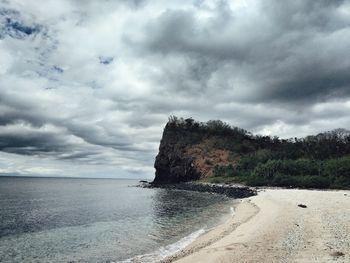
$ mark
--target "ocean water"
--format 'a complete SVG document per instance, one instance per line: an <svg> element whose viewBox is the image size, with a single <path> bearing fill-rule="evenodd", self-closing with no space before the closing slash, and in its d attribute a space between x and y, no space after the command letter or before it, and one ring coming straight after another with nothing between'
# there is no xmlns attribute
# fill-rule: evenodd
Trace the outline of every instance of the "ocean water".
<svg viewBox="0 0 350 263"><path fill-rule="evenodd" d="M0 262L154 262L176 251L192 241L207 229L221 222L229 217L233 201L227 198L219 195L186 191L158 189L148 189L136 187L138 181L128 180L102 179L33 178L7 177L0 177Z"/></svg>

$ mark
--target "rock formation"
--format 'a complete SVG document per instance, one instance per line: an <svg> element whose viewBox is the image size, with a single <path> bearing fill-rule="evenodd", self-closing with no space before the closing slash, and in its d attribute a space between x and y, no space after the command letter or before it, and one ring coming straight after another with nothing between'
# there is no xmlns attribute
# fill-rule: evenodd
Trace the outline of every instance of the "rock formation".
<svg viewBox="0 0 350 263"><path fill-rule="evenodd" d="M179 145L179 134L176 134L176 132L168 123L165 128L163 134L159 149L159 153L156 157L155 164L156 173L154 183L159 184L184 182L189 181L196 180L200 178L200 174L197 170L195 166L193 158L189 156L185 156L183 149Z"/></svg>
<svg viewBox="0 0 350 263"><path fill-rule="evenodd" d="M280 139L276 136L272 137L268 136L254 135L247 131L230 125L219 120L209 121L205 123L183 118L171 117L165 127L154 166L156 170L154 184L169 184L193 181L200 179L204 182L219 183L240 183L251 186L270 186L312 188L350 188L350 133L343 129L338 129L313 136L308 136L304 138Z"/></svg>

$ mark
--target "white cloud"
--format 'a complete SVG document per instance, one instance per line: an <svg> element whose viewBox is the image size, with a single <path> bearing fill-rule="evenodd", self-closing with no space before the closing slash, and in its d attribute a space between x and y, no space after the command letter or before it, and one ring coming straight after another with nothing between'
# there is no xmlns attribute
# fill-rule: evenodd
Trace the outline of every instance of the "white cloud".
<svg viewBox="0 0 350 263"><path fill-rule="evenodd" d="M349 92L349 61L344 59L349 50L349 34L348 3L327 3L323 1L311 4L301 2L281 4L275 0L261 1L240 0L232 1L91 1L72 0L31 2L22 0L0 2L0 134L12 137L19 145L10 146L0 138L0 146L5 143L8 148L2 150L0 172L38 173L47 174L65 173L74 176L84 175L153 177L153 164L163 127L169 115L175 114L200 120L221 119L254 132L288 137L301 136L339 127L348 128ZM47 141L47 145L36 145L26 139L40 136ZM11 150L19 154L8 154Z"/></svg>

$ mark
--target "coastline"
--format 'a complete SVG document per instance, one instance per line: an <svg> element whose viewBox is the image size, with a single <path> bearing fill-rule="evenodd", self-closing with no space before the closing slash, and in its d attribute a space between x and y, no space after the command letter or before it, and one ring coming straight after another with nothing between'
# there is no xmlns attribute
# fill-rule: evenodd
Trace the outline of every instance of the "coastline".
<svg viewBox="0 0 350 263"><path fill-rule="evenodd" d="M350 191L317 190L279 189L263 189L256 196L241 200L235 210L235 214L229 221L214 228L200 236L188 246L174 255L160 262L177 262L181 263L194 262L350 262L350 220ZM306 208L299 207L298 204L305 204Z"/></svg>
<svg viewBox="0 0 350 263"><path fill-rule="evenodd" d="M235 199L234 208L235 206L234 215L223 223L220 224L208 230L197 238L193 242L183 249L159 262L163 263L167 263L174 262L181 259L191 255L197 252L218 241L233 232L237 227L246 222L256 215L259 211L259 208L248 200L240 200L240 204L239 202L238 205Z"/></svg>
<svg viewBox="0 0 350 263"><path fill-rule="evenodd" d="M130 187L150 188L174 190L178 190L188 192L196 192L213 194L219 196L227 197L227 212L217 214L221 216L214 222L207 224L204 220L204 224L201 229L197 229L173 243L162 246L155 250L144 254L138 254L118 262L122 263L141 262L171 262L176 259L184 256L183 252L187 250L187 254L194 252L194 245L196 250L216 241L230 232L238 225L238 222L233 225L231 221L235 214L236 208L242 200L234 197L240 196L242 199L256 194L256 189L242 185L236 184L214 184L198 182L190 182L174 184L154 184L142 179L135 185L130 185ZM202 239L205 243L201 243ZM190 252L187 248L191 248Z"/></svg>

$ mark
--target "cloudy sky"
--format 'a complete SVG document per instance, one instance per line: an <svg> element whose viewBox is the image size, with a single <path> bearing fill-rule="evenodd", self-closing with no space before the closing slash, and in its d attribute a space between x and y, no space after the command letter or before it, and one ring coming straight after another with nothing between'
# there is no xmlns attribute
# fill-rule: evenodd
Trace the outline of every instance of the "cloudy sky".
<svg viewBox="0 0 350 263"><path fill-rule="evenodd" d="M350 128L350 1L332 0L295 0L291 1L269 0L192 0L163 1L157 0L94 0L0 0L0 174L7 174L153 178L153 164L163 127L170 115L194 118L201 121L220 119L256 133L277 135L283 137L303 136L337 128Z"/></svg>

